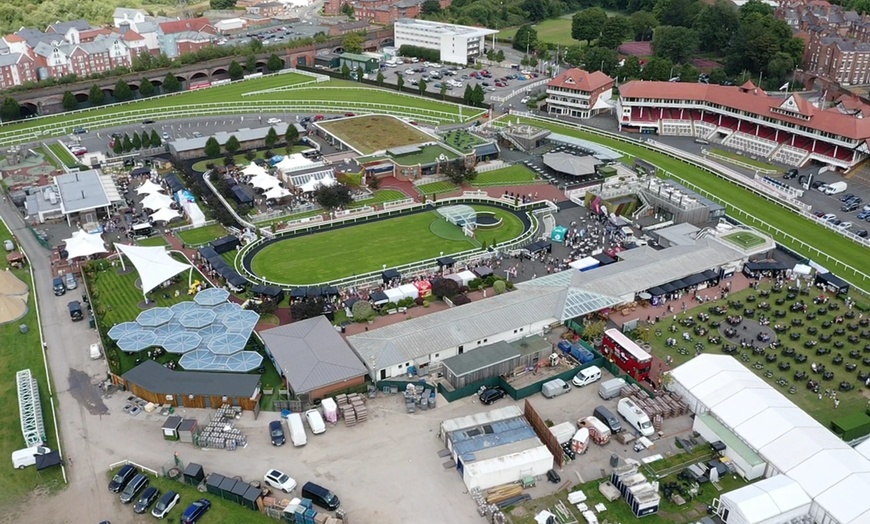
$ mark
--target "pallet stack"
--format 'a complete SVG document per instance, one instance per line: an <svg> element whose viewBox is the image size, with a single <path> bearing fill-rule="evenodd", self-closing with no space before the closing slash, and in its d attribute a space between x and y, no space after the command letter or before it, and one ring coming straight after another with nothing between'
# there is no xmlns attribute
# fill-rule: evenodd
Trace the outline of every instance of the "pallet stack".
<svg viewBox="0 0 870 524"><path fill-rule="evenodd" d="M367 421L367 409L365 405L366 399L362 394L355 393L348 396L348 400L355 413L356 422L361 423Z"/></svg>
<svg viewBox="0 0 870 524"><path fill-rule="evenodd" d="M518 496L522 495L523 491L522 487L518 484L512 483L489 489L486 493L485 499L488 504L497 504Z"/></svg>
<svg viewBox="0 0 870 524"><path fill-rule="evenodd" d="M652 419L658 416L666 419L673 418L687 414L689 410L685 401L678 396L672 393L667 393L654 398L648 397L645 393L641 392L640 394L632 395L630 398Z"/></svg>
<svg viewBox="0 0 870 524"><path fill-rule="evenodd" d="M470 493L473 499L478 504L478 514L483 517L491 524L506 524L507 518L498 506L494 504L490 504L486 502L486 496L480 492L479 488L473 488Z"/></svg>
<svg viewBox="0 0 870 524"><path fill-rule="evenodd" d="M365 405L365 397L356 393L349 394L342 394L336 395L335 400L345 422L346 426L350 427L367 420L367 409Z"/></svg>

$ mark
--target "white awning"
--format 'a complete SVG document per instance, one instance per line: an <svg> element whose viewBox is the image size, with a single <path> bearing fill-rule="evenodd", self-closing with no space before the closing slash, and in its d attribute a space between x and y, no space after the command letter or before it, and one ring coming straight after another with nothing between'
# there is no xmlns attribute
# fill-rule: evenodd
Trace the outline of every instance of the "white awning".
<svg viewBox="0 0 870 524"><path fill-rule="evenodd" d="M104 253L108 251L105 247L104 242L100 234L90 234L82 230L78 230L73 233L72 237L63 240L66 245L66 250L70 259L89 256L100 253Z"/></svg>
<svg viewBox="0 0 870 524"><path fill-rule="evenodd" d="M167 252L165 246L150 247L121 244L116 243L114 247L127 257L134 266L139 274L142 285L143 295L147 293L173 277L191 268L188 264L177 261Z"/></svg>
<svg viewBox="0 0 870 524"><path fill-rule="evenodd" d="M141 203L142 207L156 211L170 206L173 201L172 197L159 193L152 193L142 199Z"/></svg>
<svg viewBox="0 0 870 524"><path fill-rule="evenodd" d="M331 186L336 184L337 180L334 178L329 177L317 180L310 180L302 185L298 186L303 192L312 192L316 190L318 186L322 185L327 186Z"/></svg>
<svg viewBox="0 0 870 524"><path fill-rule="evenodd" d="M249 182L252 186L259 189L268 190L280 186L280 182L275 176L264 174L253 177Z"/></svg>
<svg viewBox="0 0 870 524"><path fill-rule="evenodd" d="M157 222L161 221L168 222L172 220L177 218L181 218L180 213L170 208L166 207L161 209L154 213L150 215L151 220Z"/></svg>
<svg viewBox="0 0 870 524"><path fill-rule="evenodd" d="M123 201L123 198L111 175L100 174L100 182L107 197L110 203Z"/></svg>
<svg viewBox="0 0 870 524"><path fill-rule="evenodd" d="M242 171L243 174L247 176L253 176L266 175L267 173L266 169L259 165L255 163L251 163L251 164L245 167Z"/></svg>
<svg viewBox="0 0 870 524"><path fill-rule="evenodd" d="M284 157L275 167L285 173L313 167L319 164L306 158L301 154L293 154Z"/></svg>
<svg viewBox="0 0 870 524"><path fill-rule="evenodd" d="M161 186L155 183L148 179L141 185L136 189L136 194L140 195L144 194L148 195L161 192L163 189Z"/></svg>
<svg viewBox="0 0 870 524"><path fill-rule="evenodd" d="M285 188L278 186L274 187L265 192L264 196L268 199L278 199L291 195L290 191Z"/></svg>

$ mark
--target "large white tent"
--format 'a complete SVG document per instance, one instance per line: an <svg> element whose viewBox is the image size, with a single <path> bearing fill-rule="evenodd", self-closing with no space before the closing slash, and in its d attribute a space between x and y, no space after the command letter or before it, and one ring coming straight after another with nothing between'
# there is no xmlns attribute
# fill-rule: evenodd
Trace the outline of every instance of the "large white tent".
<svg viewBox="0 0 870 524"><path fill-rule="evenodd" d="M271 188L264 193L264 196L268 199L278 199L283 198L290 195L290 191L285 188L278 186L274 186L276 187Z"/></svg>
<svg viewBox="0 0 870 524"><path fill-rule="evenodd" d="M161 192L163 189L161 186L155 183L148 179L141 185L135 190L138 195L146 194L148 195Z"/></svg>
<svg viewBox="0 0 870 524"><path fill-rule="evenodd" d="M280 181L276 177L269 175L264 174L253 177L249 182L252 186L259 189L268 190L280 186Z"/></svg>
<svg viewBox="0 0 870 524"><path fill-rule="evenodd" d="M74 232L70 238L64 240L69 259L73 259L81 257L85 257L100 253L104 253L108 251L100 234L90 234L81 229Z"/></svg>
<svg viewBox="0 0 870 524"><path fill-rule="evenodd" d="M153 193L142 199L141 204L144 208L150 209L154 211L169 207L173 201L172 197L159 193Z"/></svg>
<svg viewBox="0 0 870 524"><path fill-rule="evenodd" d="M331 186L337 183L336 178L328 177L317 180L310 180L299 186L300 189L304 192L312 192L316 190L318 186L322 185L327 186Z"/></svg>
<svg viewBox="0 0 870 524"><path fill-rule="evenodd" d="M149 216L152 221L158 222L160 221L169 222L174 219L181 218L181 214L178 212L168 207L160 209Z"/></svg>
<svg viewBox="0 0 870 524"><path fill-rule="evenodd" d="M315 167L320 164L306 158L302 154L298 153L297 154L287 155L279 162L274 166L283 173L285 173Z"/></svg>
<svg viewBox="0 0 870 524"><path fill-rule="evenodd" d="M149 247L145 246L138 246L116 243L115 248L123 254L121 258L122 266L126 269L124 262L125 255L134 266L139 274L142 285L143 296L169 279L191 268L189 264L179 262L173 258L164 246ZM188 281L192 280L192 272Z"/></svg>
<svg viewBox="0 0 870 524"><path fill-rule="evenodd" d="M242 170L242 174L249 176L253 176L266 175L267 173L266 169L259 165L255 163L251 163Z"/></svg>
<svg viewBox="0 0 870 524"><path fill-rule="evenodd" d="M724 494L720 500L720 504L729 511L728 524L754 524L786 522L790 518L802 516L808 513L811 503L809 496L803 491L798 483L781 474Z"/></svg>

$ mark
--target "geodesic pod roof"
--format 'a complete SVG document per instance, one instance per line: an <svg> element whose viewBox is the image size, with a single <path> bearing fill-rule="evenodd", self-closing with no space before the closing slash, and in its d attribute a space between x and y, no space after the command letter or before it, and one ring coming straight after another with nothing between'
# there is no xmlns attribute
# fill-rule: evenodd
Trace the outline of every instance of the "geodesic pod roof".
<svg viewBox="0 0 870 524"><path fill-rule="evenodd" d="M207 306L215 306L226 302L230 295L228 291L218 288L211 288L198 292L194 297L194 302L200 305Z"/></svg>
<svg viewBox="0 0 870 524"><path fill-rule="evenodd" d="M216 317L215 313L206 309L198 308L196 309L190 310L183 314L181 316L178 320L180 324L186 328L201 328L210 325L215 321Z"/></svg>
<svg viewBox="0 0 870 524"><path fill-rule="evenodd" d="M124 322L115 325L107 333L110 338L114 340L118 340L126 335L136 332L140 331L141 327L138 323L134 322Z"/></svg>
<svg viewBox="0 0 870 524"><path fill-rule="evenodd" d="M179 354L194 350L199 346L203 339L196 333L187 331L183 331L174 334L168 337L163 341L162 345L167 352L172 353Z"/></svg>
<svg viewBox="0 0 870 524"><path fill-rule="evenodd" d="M208 344L208 349L213 353L220 355L230 355L242 351L246 344L249 337L238 333L226 333L226 334L215 336Z"/></svg>
<svg viewBox="0 0 870 524"><path fill-rule="evenodd" d="M156 345L157 341L157 337L152 331L138 331L127 335L118 340L117 344L120 350L127 352L134 352L141 351L149 347Z"/></svg>
<svg viewBox="0 0 870 524"><path fill-rule="evenodd" d="M258 353L249 351L241 352L231 355L217 355L207 350L196 350L183 355L179 361L179 365L186 370L192 371L241 372L247 372L252 371L260 367L264 357Z"/></svg>
<svg viewBox="0 0 870 524"><path fill-rule="evenodd" d="M136 321L139 325L147 327L156 327L167 323L173 318L174 314L170 308L164 307L155 307L142 312L137 316Z"/></svg>

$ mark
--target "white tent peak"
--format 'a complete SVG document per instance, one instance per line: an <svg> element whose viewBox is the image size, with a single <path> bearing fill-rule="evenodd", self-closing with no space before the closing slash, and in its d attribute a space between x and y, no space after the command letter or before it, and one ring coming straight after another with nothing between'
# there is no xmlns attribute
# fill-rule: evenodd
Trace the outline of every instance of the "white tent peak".
<svg viewBox="0 0 870 524"><path fill-rule="evenodd" d="M172 197L159 193L152 193L142 199L141 203L142 207L156 211L170 206L173 201Z"/></svg>
<svg viewBox="0 0 870 524"><path fill-rule="evenodd" d="M161 221L168 222L176 218L180 218L182 214L172 209L167 207L161 209L150 215L151 220L157 222Z"/></svg>
<svg viewBox="0 0 870 524"><path fill-rule="evenodd" d="M164 189L159 185L153 182L149 179L147 180L135 190L138 195L144 194L151 195L149 194L160 193Z"/></svg>
<svg viewBox="0 0 870 524"><path fill-rule="evenodd" d="M104 253L108 251L100 234L91 234L81 229L73 233L71 237L63 240L66 245L66 250L70 259L89 256L100 253Z"/></svg>
<svg viewBox="0 0 870 524"><path fill-rule="evenodd" d="M259 165L255 163L251 163L242 170L242 173L247 176L255 176L268 174L267 173L266 169Z"/></svg>
<svg viewBox="0 0 870 524"><path fill-rule="evenodd" d="M280 181L276 177L266 174L258 175L253 177L249 182L253 187L260 189L267 190L280 186Z"/></svg>
<svg viewBox="0 0 870 524"><path fill-rule="evenodd" d="M122 244L115 243L116 249L129 259L139 274L142 284L143 296L166 281L186 270L191 269L191 265L174 260L164 246L151 247ZM122 255L121 260L123 266L124 260Z"/></svg>

